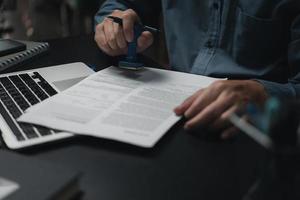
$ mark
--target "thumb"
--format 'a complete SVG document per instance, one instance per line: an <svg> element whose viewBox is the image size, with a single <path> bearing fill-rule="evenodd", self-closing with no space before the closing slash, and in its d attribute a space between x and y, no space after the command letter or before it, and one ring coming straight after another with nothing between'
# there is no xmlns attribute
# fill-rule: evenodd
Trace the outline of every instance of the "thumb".
<svg viewBox="0 0 300 200"><path fill-rule="evenodd" d="M152 33L148 31L144 31L138 39L138 52L141 52L145 50L152 45L153 41L154 41Z"/></svg>

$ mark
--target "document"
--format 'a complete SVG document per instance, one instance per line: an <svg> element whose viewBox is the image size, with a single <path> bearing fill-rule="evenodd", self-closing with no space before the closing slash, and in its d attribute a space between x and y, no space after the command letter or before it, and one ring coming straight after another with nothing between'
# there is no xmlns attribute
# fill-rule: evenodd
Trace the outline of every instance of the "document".
<svg viewBox="0 0 300 200"><path fill-rule="evenodd" d="M104 138L120 141L143 147L153 147L156 142L181 118L174 114L173 109L181 103L188 97L201 88L206 87L217 79L202 76L151 68L146 68L139 71L130 71L111 66L90 76L68 89L28 109L18 120L22 122L26 122L36 124L77 134L94 136Z"/></svg>

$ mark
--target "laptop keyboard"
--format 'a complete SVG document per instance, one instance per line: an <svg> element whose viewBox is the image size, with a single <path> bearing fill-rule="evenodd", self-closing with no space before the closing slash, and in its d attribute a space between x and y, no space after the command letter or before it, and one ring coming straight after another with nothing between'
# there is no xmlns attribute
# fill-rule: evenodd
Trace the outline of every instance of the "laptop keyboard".
<svg viewBox="0 0 300 200"><path fill-rule="evenodd" d="M5 77L0 77L0 100L1 104L0 110L2 115L12 130L18 141L23 141L51 135L59 132L54 130L43 127L29 124L20 123L15 120L22 115L27 108L40 102L58 93L38 72L33 72L31 73L27 73L16 75L9 76Z"/></svg>

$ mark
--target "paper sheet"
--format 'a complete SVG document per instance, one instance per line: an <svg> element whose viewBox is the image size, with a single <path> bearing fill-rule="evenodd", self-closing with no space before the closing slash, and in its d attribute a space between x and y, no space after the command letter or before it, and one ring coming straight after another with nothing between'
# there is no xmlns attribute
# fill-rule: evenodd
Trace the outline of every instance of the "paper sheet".
<svg viewBox="0 0 300 200"><path fill-rule="evenodd" d="M92 75L79 83L59 94L39 104L28 109L23 116L20 117L19 121L33 123L74 133L112 139L144 147L151 147L180 119L173 113L173 109L189 96L199 89L207 86L217 79L202 76L163 70L150 68L146 68L141 71L127 71L114 67L110 67Z"/></svg>
<svg viewBox="0 0 300 200"><path fill-rule="evenodd" d="M20 187L19 184L10 180L0 177L0 200L3 200L10 195L16 191Z"/></svg>

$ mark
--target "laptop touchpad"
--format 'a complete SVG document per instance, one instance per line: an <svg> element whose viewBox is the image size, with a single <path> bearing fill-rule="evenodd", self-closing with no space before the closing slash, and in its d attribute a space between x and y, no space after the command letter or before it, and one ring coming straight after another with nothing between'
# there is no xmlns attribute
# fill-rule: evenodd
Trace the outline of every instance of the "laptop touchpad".
<svg viewBox="0 0 300 200"><path fill-rule="evenodd" d="M53 83L55 86L59 91L63 91L74 85L85 78L86 78L86 76L84 77L80 77L72 79L68 79L60 81L54 81Z"/></svg>

